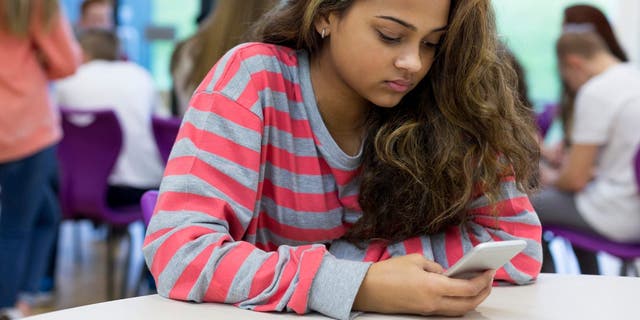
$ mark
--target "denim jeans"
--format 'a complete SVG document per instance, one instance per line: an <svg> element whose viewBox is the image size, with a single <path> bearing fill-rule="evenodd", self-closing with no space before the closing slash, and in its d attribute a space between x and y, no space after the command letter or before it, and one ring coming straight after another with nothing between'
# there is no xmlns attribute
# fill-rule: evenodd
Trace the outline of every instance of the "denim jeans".
<svg viewBox="0 0 640 320"><path fill-rule="evenodd" d="M0 304L0 308L10 307L15 304L18 293L22 291L37 291L39 283L46 269L54 245L55 237L60 221L60 213L59 204L52 181L57 177L57 163L55 147L49 147L39 152L19 160L0 164Z"/></svg>

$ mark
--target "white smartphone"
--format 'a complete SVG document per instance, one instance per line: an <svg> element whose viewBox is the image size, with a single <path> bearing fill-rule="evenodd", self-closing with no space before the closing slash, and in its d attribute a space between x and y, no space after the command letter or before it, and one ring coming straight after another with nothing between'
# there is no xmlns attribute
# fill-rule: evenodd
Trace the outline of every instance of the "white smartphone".
<svg viewBox="0 0 640 320"><path fill-rule="evenodd" d="M522 240L508 240L504 241L490 242L481 243L474 247L443 274L447 276L462 279L469 279L488 269L498 269L508 262L526 247L526 241Z"/></svg>

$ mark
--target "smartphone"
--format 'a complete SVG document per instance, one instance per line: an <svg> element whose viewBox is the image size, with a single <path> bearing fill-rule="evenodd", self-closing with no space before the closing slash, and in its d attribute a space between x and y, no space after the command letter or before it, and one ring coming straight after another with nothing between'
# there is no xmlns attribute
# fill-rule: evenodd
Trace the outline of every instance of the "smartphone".
<svg viewBox="0 0 640 320"><path fill-rule="evenodd" d="M449 277L463 279L469 279L488 269L498 269L508 262L526 247L526 241L522 240L508 240L504 241L490 242L481 243L474 247L443 274Z"/></svg>

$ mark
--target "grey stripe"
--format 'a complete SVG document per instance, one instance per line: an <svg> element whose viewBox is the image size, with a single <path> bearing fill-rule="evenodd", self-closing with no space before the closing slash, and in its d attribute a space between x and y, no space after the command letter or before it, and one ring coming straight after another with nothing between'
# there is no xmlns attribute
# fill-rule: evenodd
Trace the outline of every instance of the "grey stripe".
<svg viewBox="0 0 640 320"><path fill-rule="evenodd" d="M515 182L508 181L510 182L501 182L500 187L501 191L497 200L498 202L510 199L523 197L527 197L527 194L522 192L518 190ZM467 209L471 209L478 208L488 206L488 200L485 196L481 196L470 203Z"/></svg>
<svg viewBox="0 0 640 320"><path fill-rule="evenodd" d="M191 110L185 114L185 122L189 122L198 129L207 132L223 137L239 145L259 153L261 149L261 133L255 131L239 125L213 112L201 111L192 107ZM239 112L245 112L249 115L250 111L240 107L234 107ZM251 114L258 122L260 119L251 112Z"/></svg>
<svg viewBox="0 0 640 320"><path fill-rule="evenodd" d="M235 214L244 226L248 225L249 222L252 217L253 208L247 208L241 205L232 199L227 195L199 178L191 175L181 175L179 176L165 176L162 185L162 191L169 191L194 194L213 198L217 198L230 204L230 205L234 210Z"/></svg>
<svg viewBox="0 0 640 320"><path fill-rule="evenodd" d="M258 249L254 249L248 256L239 269L232 282L227 296L225 300L225 303L233 304L248 299L252 283L256 273L261 267L270 255Z"/></svg>
<svg viewBox="0 0 640 320"><path fill-rule="evenodd" d="M180 227L180 226L200 224L205 224L213 230L222 233L229 233L228 227L228 222L201 212L181 210L182 211L168 211L160 210L152 218L147 228L146 234L149 235L163 229Z"/></svg>
<svg viewBox="0 0 640 320"><path fill-rule="evenodd" d="M298 81L292 75L297 73L297 68L286 66L281 62L279 61L277 57L264 55L257 55L244 59L241 63L239 70L233 76L221 91L221 92L234 100L238 100L241 95L245 92L246 88L251 82L251 75L254 73L265 71L281 74L283 78L291 82L295 83Z"/></svg>
<svg viewBox="0 0 640 320"><path fill-rule="evenodd" d="M188 300L191 301L202 302L205 295L212 282L214 273L223 257L232 250L241 244L239 242L226 242L224 245L215 247L210 256L209 259L202 269L194 285L188 295ZM219 240L219 237L211 239L209 242L202 243L199 254L209 245ZM191 259L181 259L182 261L176 263L177 265L181 264L190 265ZM181 250L177 252L172 261L177 258L180 259L180 252L183 251L181 247Z"/></svg>
<svg viewBox="0 0 640 320"><path fill-rule="evenodd" d="M293 246L300 246L312 244L328 243L336 239L331 238L323 239L317 239L313 241L302 241L286 238L272 232L268 229L262 228L257 228L255 242L256 243L266 244L271 243L278 246L286 245Z"/></svg>
<svg viewBox="0 0 640 320"><path fill-rule="evenodd" d="M276 127L270 125L264 126L264 133L265 139L263 139L263 144L268 144L293 154L298 157L317 157L318 153L316 145L314 140L309 138L295 138L288 132L280 130Z"/></svg>
<svg viewBox="0 0 640 320"><path fill-rule="evenodd" d="M331 242L330 249L330 253L334 256L339 259L343 259L357 261L363 261L366 255L366 245L361 249L355 245L345 240L338 239Z"/></svg>
<svg viewBox="0 0 640 320"><path fill-rule="evenodd" d="M182 245L182 247L173 255L168 263L161 273L157 275L158 279L157 283L158 293L164 296L168 295L186 268L195 257L200 254L207 245L214 242L221 237L225 236L225 234L217 233L212 232ZM167 238L185 228L177 228L157 239L152 243L142 249L149 265L153 265L152 253L155 254L157 250L164 242ZM196 289L204 284L197 284L193 287ZM208 271L212 272L212 269L202 269ZM203 301L195 299L193 301ZM205 224L200 226L207 227ZM204 290L206 292L207 284Z"/></svg>
<svg viewBox="0 0 640 320"><path fill-rule="evenodd" d="M431 236L432 252L433 250L434 258L435 262L439 263L445 269L449 267L446 250L445 241L445 237L444 233L439 233Z"/></svg>
<svg viewBox="0 0 640 320"><path fill-rule="evenodd" d="M235 56L235 52L238 47L235 47L228 52L217 62L216 69L213 76L211 80L206 87L205 92L209 93L213 92L215 85L220 79L225 71L228 63L233 56Z"/></svg>
<svg viewBox="0 0 640 320"><path fill-rule="evenodd" d="M459 226L461 238L461 243L463 251L464 255L465 254L470 251L473 247L467 229L468 228L460 227Z"/></svg>
<svg viewBox="0 0 640 320"><path fill-rule="evenodd" d="M251 309L257 305L261 305L267 302L273 295L277 293L278 286L282 277L282 274L287 264L291 263L290 246L283 246L285 245L279 247L277 251L278 255L278 260L274 268L274 277L272 281L261 293L254 297L241 302L238 306L244 309ZM284 305L289 301L290 296L283 296L278 305L275 309L281 311L284 309ZM257 261L245 261L245 263L256 264L259 262Z"/></svg>
<svg viewBox="0 0 640 320"><path fill-rule="evenodd" d="M269 180L275 185L279 187L295 191L295 192L311 194L323 194L329 192L335 192L337 187L335 179L331 174L322 175L321 179L315 175L310 175L298 174L272 165L268 161L265 165L265 177L269 177Z"/></svg>
<svg viewBox="0 0 640 320"><path fill-rule="evenodd" d="M429 260L434 261L434 256L430 237L420 237L422 244L423 250L423 254L425 258Z"/></svg>
<svg viewBox="0 0 640 320"><path fill-rule="evenodd" d="M391 257L399 256L403 256L407 255L406 249L404 245L405 241L400 241L402 242L397 242L392 244L387 247L387 250Z"/></svg>
<svg viewBox="0 0 640 320"><path fill-rule="evenodd" d="M271 107L280 112L287 113L292 120L308 120L308 115L304 105L304 103L295 101L289 99L287 93L273 90L270 88L265 88L258 92L259 100L251 107L252 111L255 108Z"/></svg>
<svg viewBox="0 0 640 320"><path fill-rule="evenodd" d="M542 262L542 248L540 244L536 241L532 239L524 238L517 237L504 231L500 230L490 230L491 233L497 236L502 240L514 240L519 239L527 241L527 245L522 252L534 259Z"/></svg>
<svg viewBox="0 0 640 320"><path fill-rule="evenodd" d="M341 226L343 224L342 217L343 208L339 208L325 212L320 213L316 212L312 212L296 211L285 207L279 206L271 199L266 197L263 197L260 205L262 210L268 214L268 216L282 224L299 228L308 229L330 229Z"/></svg>
<svg viewBox="0 0 640 320"><path fill-rule="evenodd" d="M481 242L486 242L493 241L490 232L485 227L481 225L471 221L466 224L467 228L467 229L471 229L472 234Z"/></svg>
<svg viewBox="0 0 640 320"><path fill-rule="evenodd" d="M220 171L245 187L255 191L257 190L257 184L256 182L259 178L259 173L248 168L241 166L234 162L215 154L200 150L193 143L190 139L186 138L180 140L174 147L172 153L174 157L190 156L197 154L198 159L206 163L210 166Z"/></svg>
<svg viewBox="0 0 640 320"><path fill-rule="evenodd" d="M535 212L529 211L523 211L513 216L503 217L499 217L499 220L503 222L519 223L532 225L535 226L539 226L540 224L539 218Z"/></svg>
<svg viewBox="0 0 640 320"><path fill-rule="evenodd" d="M515 283L520 285L527 284L533 282L533 278L527 274L519 270L510 262L503 266L504 269L507 273L512 279Z"/></svg>

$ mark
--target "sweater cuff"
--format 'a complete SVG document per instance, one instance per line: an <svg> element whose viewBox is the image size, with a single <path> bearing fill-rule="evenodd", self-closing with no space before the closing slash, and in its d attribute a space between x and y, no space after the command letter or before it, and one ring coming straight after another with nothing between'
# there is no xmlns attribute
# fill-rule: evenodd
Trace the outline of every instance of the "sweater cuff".
<svg viewBox="0 0 640 320"><path fill-rule="evenodd" d="M325 255L311 286L309 296L309 307L310 309L336 319L346 320L350 318L350 314L354 301L362 282L368 270L372 263L338 259L331 255Z"/></svg>

